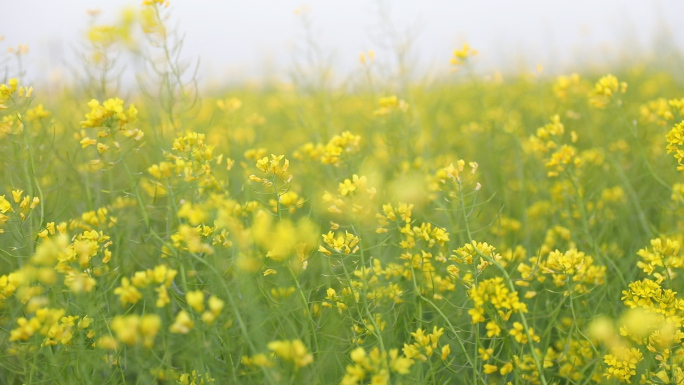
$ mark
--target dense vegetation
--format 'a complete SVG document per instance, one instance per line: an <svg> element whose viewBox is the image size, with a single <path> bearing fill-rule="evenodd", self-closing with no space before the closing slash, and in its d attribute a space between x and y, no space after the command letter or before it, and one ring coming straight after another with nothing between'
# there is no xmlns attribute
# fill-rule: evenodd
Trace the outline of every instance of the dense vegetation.
<svg viewBox="0 0 684 385"><path fill-rule="evenodd" d="M684 264L680 248L684 207L684 102L681 78L654 64L616 68L615 76L587 74L552 77L535 74L480 76L470 71L476 52L466 45L453 53L453 72L437 83L382 77L372 53L362 54L358 82L333 87L323 72L298 72L298 82L241 87L200 95L189 66L177 59L182 44L178 34L167 27L165 2L147 1L141 10L131 11L116 25L91 25L83 54L82 81L56 93L44 93L23 83L21 69L0 88L0 384L76 383L435 384L496 384L684 383L684 299L677 294L684 286L678 276ZM134 52L148 70L123 100L116 82L119 52ZM26 61L26 47L17 47L10 57Z"/></svg>

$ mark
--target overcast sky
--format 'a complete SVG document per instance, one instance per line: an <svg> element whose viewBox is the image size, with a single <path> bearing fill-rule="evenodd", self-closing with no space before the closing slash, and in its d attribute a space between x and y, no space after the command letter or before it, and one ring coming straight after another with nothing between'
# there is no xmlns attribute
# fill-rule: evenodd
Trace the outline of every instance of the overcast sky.
<svg viewBox="0 0 684 385"><path fill-rule="evenodd" d="M540 63L550 72L568 71L587 63L616 57L617 53L629 50L634 54L653 54L653 42L658 34L667 33L672 44L684 51L684 0L578 0L548 1L544 0L474 1L421 0L417 1L384 1L382 7L399 33L411 28L416 39L415 48L421 70L446 68L452 51L464 42L479 50L478 65L489 69L532 69ZM332 53L336 70L342 74L357 66L359 53L372 48L383 54L376 36L382 24L378 15L379 2L371 0L242 0L171 0L171 11L186 35L185 56L202 58L201 72L204 78L259 78L266 68L286 69L296 55L293 47L302 42L301 23L293 10L307 4L317 40L328 53ZM86 9L101 9L103 22L114 18L122 7L141 3L122 0L0 0L3 17L0 32L5 38L0 44L0 51L19 44L28 44L30 48L28 74L31 79L43 79L71 57L73 42L83 38L87 22Z"/></svg>

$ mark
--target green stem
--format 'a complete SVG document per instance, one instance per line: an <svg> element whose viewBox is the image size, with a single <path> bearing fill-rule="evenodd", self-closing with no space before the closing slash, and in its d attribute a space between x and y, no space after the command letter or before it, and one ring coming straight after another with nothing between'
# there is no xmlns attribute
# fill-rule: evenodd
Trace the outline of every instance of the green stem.
<svg viewBox="0 0 684 385"><path fill-rule="evenodd" d="M543 371L543 366L533 344L533 336L528 323L526 317L522 311L519 311L518 314L530 344L530 352L532 356L539 374L542 385L548 385ZM479 256L499 269L508 287L511 292L517 292L514 286L511 278L505 268L492 258L481 253L475 246L474 249ZM468 223L468 217L463 198L462 183L459 179L458 183L459 187L460 205L467 233L471 244L475 241L472 238Z"/></svg>

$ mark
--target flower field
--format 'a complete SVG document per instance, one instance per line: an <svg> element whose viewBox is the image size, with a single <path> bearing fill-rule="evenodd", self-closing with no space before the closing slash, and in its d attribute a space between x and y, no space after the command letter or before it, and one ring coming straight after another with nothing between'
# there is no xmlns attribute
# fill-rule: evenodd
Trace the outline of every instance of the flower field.
<svg viewBox="0 0 684 385"><path fill-rule="evenodd" d="M91 24L83 51L84 81L49 93L24 81L20 63L31 58L26 47L12 47L2 63L19 71L0 80L0 384L505 384L684 383L684 286L682 280L684 231L684 84L673 70L648 64L618 67L610 74L589 71L550 77L540 71L511 75L475 75L478 53L466 44L452 53L451 71L438 82L383 77L372 51L361 55L357 80L338 87L313 70L295 77L300 81L206 90L196 85L192 66L177 59L183 41L167 22L166 1L149 1L115 25ZM117 55L133 50L149 69L130 91L117 85Z"/></svg>

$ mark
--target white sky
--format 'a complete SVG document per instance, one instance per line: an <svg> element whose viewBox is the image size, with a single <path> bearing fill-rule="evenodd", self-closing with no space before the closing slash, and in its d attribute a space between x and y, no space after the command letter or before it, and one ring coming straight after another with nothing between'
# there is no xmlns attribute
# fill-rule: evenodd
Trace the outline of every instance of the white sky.
<svg viewBox="0 0 684 385"><path fill-rule="evenodd" d="M583 64L617 58L617 54L653 54L656 34L666 32L670 42L684 52L684 0L566 0L556 1L534 0L453 0L387 1L383 2L397 30L403 31L412 26L418 32L415 47L421 69L446 68L452 51L466 41L480 51L478 67L489 69L532 70L536 64L542 64L547 72L569 71ZM260 77L268 67L283 72L295 55L293 47L302 42L301 24L293 11L301 5L308 5L318 41L327 52L333 53L335 69L342 74L357 66L359 53L372 48L382 56L382 50L372 36L379 31L378 2L371 0L171 0L171 10L186 35L185 57L201 56L202 62L201 73L204 78L235 80ZM47 79L47 74L71 59L74 42L85 34L88 9L102 9L102 21L112 18L124 5L137 5L142 1L112 0L0 0L2 13L0 51L19 44L28 44L30 48L28 72L29 79Z"/></svg>

